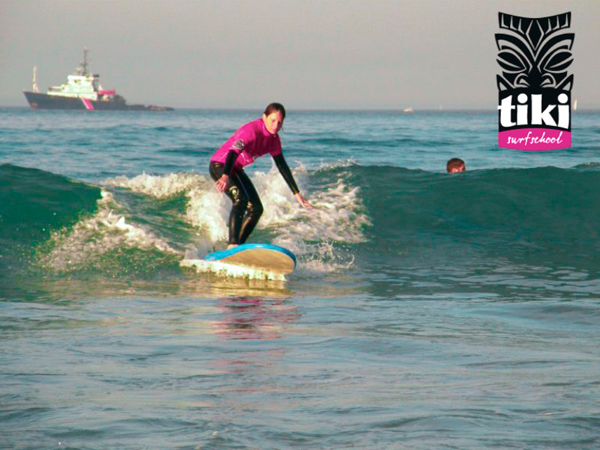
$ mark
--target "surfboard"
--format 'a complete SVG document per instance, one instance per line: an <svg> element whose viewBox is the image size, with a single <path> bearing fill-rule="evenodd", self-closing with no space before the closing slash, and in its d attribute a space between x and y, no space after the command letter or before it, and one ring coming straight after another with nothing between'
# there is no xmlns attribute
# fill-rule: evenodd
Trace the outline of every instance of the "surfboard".
<svg viewBox="0 0 600 450"><path fill-rule="evenodd" d="M209 254L205 257L206 261L218 262L281 274L285 275L294 272L297 263L295 255L290 250L270 244L260 243L253 243L251 244L242 244L231 249Z"/></svg>

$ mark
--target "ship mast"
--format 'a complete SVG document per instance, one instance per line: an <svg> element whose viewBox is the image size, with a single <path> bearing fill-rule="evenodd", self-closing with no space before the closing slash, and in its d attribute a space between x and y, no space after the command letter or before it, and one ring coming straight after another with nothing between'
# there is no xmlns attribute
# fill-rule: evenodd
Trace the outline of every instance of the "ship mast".
<svg viewBox="0 0 600 450"><path fill-rule="evenodd" d="M39 89L37 83L37 66L34 66L33 71L32 90L32 92L39 93Z"/></svg>
<svg viewBox="0 0 600 450"><path fill-rule="evenodd" d="M78 75L88 76L87 66L88 66L87 58L88 50L86 46L84 49L84 57L83 61L80 62L80 66L77 70Z"/></svg>

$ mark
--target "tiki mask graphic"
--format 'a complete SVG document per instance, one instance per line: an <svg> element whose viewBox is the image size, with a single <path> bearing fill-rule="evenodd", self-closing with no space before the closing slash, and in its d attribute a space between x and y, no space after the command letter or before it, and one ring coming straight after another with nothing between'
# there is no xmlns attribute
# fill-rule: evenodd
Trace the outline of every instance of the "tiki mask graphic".
<svg viewBox="0 0 600 450"><path fill-rule="evenodd" d="M497 76L497 85L499 93L499 147L538 151L566 148L571 145L570 106L570 94L573 84L573 75L568 73L568 68L573 63L572 48L575 34L567 31L571 24L571 12L544 18L523 18L499 12L499 26L502 32L495 35L498 52L497 61L503 73Z"/></svg>

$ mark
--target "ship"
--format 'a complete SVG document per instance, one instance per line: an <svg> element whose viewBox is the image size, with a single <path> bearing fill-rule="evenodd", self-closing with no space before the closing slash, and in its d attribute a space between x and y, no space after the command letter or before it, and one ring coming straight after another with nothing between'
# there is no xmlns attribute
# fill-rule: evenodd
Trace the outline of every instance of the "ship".
<svg viewBox="0 0 600 450"><path fill-rule="evenodd" d="M73 74L68 76L66 84L49 87L47 93L40 92L37 83L37 68L34 66L33 85L31 91L23 91L31 109L92 110L131 111L173 111L174 108L154 105L128 104L124 97L117 94L115 90L107 90L102 88L99 74L91 74L88 70L88 49L84 47L84 58Z"/></svg>

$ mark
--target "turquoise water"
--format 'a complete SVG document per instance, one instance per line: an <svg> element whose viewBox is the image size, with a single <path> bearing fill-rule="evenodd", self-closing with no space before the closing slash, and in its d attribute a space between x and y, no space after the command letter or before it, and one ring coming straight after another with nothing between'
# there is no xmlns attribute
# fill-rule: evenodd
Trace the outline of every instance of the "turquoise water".
<svg viewBox="0 0 600 450"><path fill-rule="evenodd" d="M249 172L267 209L252 239L286 246L298 256L299 269L286 280L225 277L192 264L225 242L228 202L214 190L207 174L208 157L238 126L257 117L258 111L205 111L86 113L0 109L0 448L42 449L404 448L408 449L555 448L593 449L600 447L600 333L600 236L600 113L573 114L573 149L546 153L523 153L498 149L496 112L345 112L289 111L282 136L284 151L300 186L317 209L300 210L270 160L263 157ZM466 159L468 173L445 175L445 161L455 155Z"/></svg>

